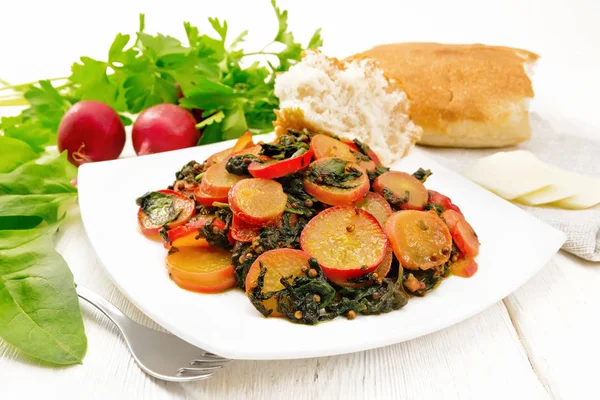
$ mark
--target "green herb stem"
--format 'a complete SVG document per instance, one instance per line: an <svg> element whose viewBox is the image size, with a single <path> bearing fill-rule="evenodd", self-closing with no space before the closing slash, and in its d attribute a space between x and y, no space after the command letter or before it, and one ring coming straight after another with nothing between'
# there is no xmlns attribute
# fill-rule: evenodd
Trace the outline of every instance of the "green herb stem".
<svg viewBox="0 0 600 400"><path fill-rule="evenodd" d="M33 81L31 82L17 84L7 85L0 87L0 91L7 90L11 89L9 90L22 91L23 89L27 89L30 86L35 84L39 82L40 81ZM53 78L45 79L44 80L52 82L53 81L67 80L70 78L68 77L57 77Z"/></svg>
<svg viewBox="0 0 600 400"><path fill-rule="evenodd" d="M242 56L243 57L249 56L264 55L269 55L278 56L279 54L274 52L270 52L259 51L257 52L244 53Z"/></svg>
<svg viewBox="0 0 600 400"><path fill-rule="evenodd" d="M4 98L0 97L0 107L17 106L25 106L29 105L29 102L25 99L21 97L10 97Z"/></svg>

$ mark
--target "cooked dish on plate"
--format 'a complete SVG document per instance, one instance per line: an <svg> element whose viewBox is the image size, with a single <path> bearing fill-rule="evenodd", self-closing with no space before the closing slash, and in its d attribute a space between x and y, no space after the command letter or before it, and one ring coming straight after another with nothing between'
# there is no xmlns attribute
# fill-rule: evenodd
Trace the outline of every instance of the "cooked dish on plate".
<svg viewBox="0 0 600 400"><path fill-rule="evenodd" d="M399 309L406 305L411 295L422 297L452 273L464 277L472 276L477 270L478 238L459 208L447 196L425 188L424 184L432 171L420 169L411 173L390 170L381 164L379 157L369 146L357 139L351 141L328 134L290 129L270 143L254 143L250 132L240 138L232 148L219 152L200 162L193 159L176 172L176 180L166 189L148 192L137 199L139 225L144 235L160 237L166 249L166 267L172 280L182 288L203 293L219 292L236 286L244 290L253 306L266 317L285 317L294 323L313 324L343 315L352 320L358 314L379 314Z"/></svg>

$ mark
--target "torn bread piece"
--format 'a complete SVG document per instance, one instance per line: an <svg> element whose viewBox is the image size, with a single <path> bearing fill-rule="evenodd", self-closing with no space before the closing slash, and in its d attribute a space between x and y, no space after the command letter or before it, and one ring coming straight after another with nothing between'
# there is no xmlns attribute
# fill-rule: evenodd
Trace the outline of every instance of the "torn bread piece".
<svg viewBox="0 0 600 400"><path fill-rule="evenodd" d="M278 77L275 82L275 94L280 100L280 109L276 111L275 132L279 135L286 133L288 129L301 130L305 128L312 132L327 133L350 139L357 139L369 145L386 165L404 156L421 136L422 129L414 124L409 116L407 95L396 81L388 79L373 61L367 59L348 62L343 62L314 51L309 51L300 62Z"/></svg>

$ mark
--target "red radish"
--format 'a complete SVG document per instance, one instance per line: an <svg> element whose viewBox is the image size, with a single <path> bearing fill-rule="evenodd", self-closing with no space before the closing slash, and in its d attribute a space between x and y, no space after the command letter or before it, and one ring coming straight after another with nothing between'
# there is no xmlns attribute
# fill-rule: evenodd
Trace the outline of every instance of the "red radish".
<svg viewBox="0 0 600 400"><path fill-rule="evenodd" d="M248 272L245 283L246 293L251 293L258 285L258 281L262 268L266 269L263 279L263 284L262 293L266 293L278 291L286 287L281 283L282 278L286 280L290 283L297 277L305 276L310 267L309 260L311 256L301 250L287 249L274 249L266 252L260 255L254 262ZM278 301L277 297L272 297L263 301L263 305L267 310L271 310L269 317L280 317L285 316L278 309Z"/></svg>
<svg viewBox="0 0 600 400"><path fill-rule="evenodd" d="M284 213L288 197L284 192L281 184L273 180L258 178L252 178L239 181L230 190L228 196L229 203L234 216L251 225L271 225L279 220Z"/></svg>
<svg viewBox="0 0 600 400"><path fill-rule="evenodd" d="M206 196L216 198L227 198L229 192L233 185L246 178L243 176L231 174L226 169L226 159L216 164L215 164L206 170L202 178L200 189Z"/></svg>
<svg viewBox="0 0 600 400"><path fill-rule="evenodd" d="M170 249L172 247L185 247L189 246L208 247L209 245L207 241L203 238L195 239L198 237L200 229L207 223L213 220L213 216L205 215L194 215L185 225L181 225L167 231L166 234L168 242L163 235L161 237L163 245L166 249ZM215 220L215 225L220 229L224 229L226 225L219 220ZM221 225L216 225L218 221Z"/></svg>
<svg viewBox="0 0 600 400"><path fill-rule="evenodd" d="M228 199L227 196L223 197L216 197L207 195L201 188L200 185L194 189L193 195L195 200L202 205L209 207L213 205L214 202L227 203Z"/></svg>
<svg viewBox="0 0 600 400"><path fill-rule="evenodd" d="M133 125L132 134L133 145L137 155L145 155L196 146L201 135L196 128L196 122L194 116L188 111L176 105L170 104L160 104L149 108L141 113Z"/></svg>
<svg viewBox="0 0 600 400"><path fill-rule="evenodd" d="M470 257L466 257L460 259L457 261L450 264L450 269L453 275L467 278L472 276L476 273L478 269L478 265L474 259Z"/></svg>
<svg viewBox="0 0 600 400"><path fill-rule="evenodd" d="M232 220L230 231L231 235L236 241L243 242L253 242L254 238L258 237L262 226L252 225L245 222L238 217L234 213Z"/></svg>
<svg viewBox="0 0 600 400"><path fill-rule="evenodd" d="M329 208L321 212L307 223L300 236L300 242L302 250L317 259L327 279L344 280L359 277L375 270L385 257L388 247L388 240L377 220L372 215L361 209L351 206L340 206Z"/></svg>
<svg viewBox="0 0 600 400"><path fill-rule="evenodd" d="M126 138L124 126L116 111L104 103L89 100L76 103L64 115L59 125L57 139L59 152L67 150L69 160L75 167L87 162L112 160L118 158L124 147Z"/></svg>
<svg viewBox="0 0 600 400"><path fill-rule="evenodd" d="M393 259L393 250L389 247L383 261L379 265L372 273L377 274L377 278L385 278L390 271ZM362 283L358 283L346 280L338 280L329 278L329 280L340 287L344 287L359 288L373 285L375 281L371 280Z"/></svg>
<svg viewBox="0 0 600 400"><path fill-rule="evenodd" d="M171 229L185 224L189 221L191 217L195 215L196 210L194 200L178 192L171 190L159 190L159 191L146 194L151 196L156 193L162 194L163 196L173 196L174 205L173 206L177 214L176 218L166 224L167 228ZM154 208L154 214L148 216L141 206L138 211L138 222L142 232L143 233L148 236L157 235L165 223L167 221L153 221L153 216L162 217L165 213L159 209L160 205ZM170 206L167 203L162 208ZM147 196L145 195L138 200L145 198Z"/></svg>
<svg viewBox="0 0 600 400"><path fill-rule="evenodd" d="M223 150L213 154L207 158L205 163L207 168L220 162L226 159L231 155L235 153L239 153L243 151L247 151L254 155L255 151L257 155L262 148L262 147L258 145L254 145L251 132L247 132L239 138L234 146L230 148Z"/></svg>
<svg viewBox="0 0 600 400"><path fill-rule="evenodd" d="M480 245L477 237L471 225L467 222L462 214L453 210L445 210L441 216L447 224L455 244L462 253L469 257L474 257L478 255Z"/></svg>
<svg viewBox="0 0 600 400"><path fill-rule="evenodd" d="M304 168L310 164L310 161L313 154L312 150L310 150L299 156L283 160L275 160L268 157L262 156L260 162L255 161L250 164L247 171L255 178L275 179L298 171Z"/></svg>
<svg viewBox="0 0 600 400"><path fill-rule="evenodd" d="M376 178L372 185L373 191L381 195L391 204L406 210L423 210L429 198L427 190L423 184L413 176L405 172L393 171L389 171Z"/></svg>
<svg viewBox="0 0 600 400"><path fill-rule="evenodd" d="M450 198L436 191L428 190L429 198L428 203L436 204L443 207L443 211L448 210L453 210L457 212L462 215L462 213L458 206L453 203Z"/></svg>
<svg viewBox="0 0 600 400"><path fill-rule="evenodd" d="M378 165L383 165L383 164L378 156L373 150L369 148L368 155L370 159ZM352 141L348 139L343 139L342 142L350 147L357 152L361 152L360 151L357 145Z"/></svg>
<svg viewBox="0 0 600 400"><path fill-rule="evenodd" d="M365 170L357 164L339 159L327 157L321 158L311 163L308 168L307 173L303 181L304 188L307 193L315 198L325 204L337 206L348 205L353 204L361 200L368 191L370 186L368 176ZM337 163L341 163L345 171L357 171L362 174L351 181L343 182L348 188L344 188L329 186L324 183L319 183L320 178L322 182L322 175L329 170L331 165L340 165Z"/></svg>
<svg viewBox="0 0 600 400"><path fill-rule="evenodd" d="M433 211L404 210L395 213L387 219L385 226L385 232L391 243L392 248L401 265L405 268L411 270L426 270L446 263L450 258L452 247L452 237L448 228L442 219Z"/></svg>
<svg viewBox="0 0 600 400"><path fill-rule="evenodd" d="M362 154L357 149L356 145L352 142L353 147L348 144L324 134L318 134L312 137L310 146L314 153L314 158L318 160L327 157L333 157L356 163L363 168L369 171L374 171L376 167L375 161L362 158Z"/></svg>
<svg viewBox="0 0 600 400"><path fill-rule="evenodd" d="M367 192L363 198L354 205L357 207L363 209L374 216L383 228L386 221L393 213L390 205L383 197L376 193L372 192Z"/></svg>

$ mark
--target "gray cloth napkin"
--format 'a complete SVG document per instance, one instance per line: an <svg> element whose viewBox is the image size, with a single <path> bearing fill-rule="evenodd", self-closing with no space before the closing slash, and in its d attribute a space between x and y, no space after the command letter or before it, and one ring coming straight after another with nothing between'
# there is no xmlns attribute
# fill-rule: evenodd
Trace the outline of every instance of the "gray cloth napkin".
<svg viewBox="0 0 600 400"><path fill-rule="evenodd" d="M595 177L600 178L600 142L589 138L594 137L600 139L600 132L589 126L572 121L550 116L531 113L532 137L530 141L513 147L498 149L449 149L420 147L426 154L452 169L459 172L464 170L482 157L487 156L499 151L508 151L522 149L530 151L542 160L567 170ZM566 210L549 207L533 207L517 204L523 209L567 234L567 240L563 246L564 250L586 260L600 262L600 206L584 210Z"/></svg>

